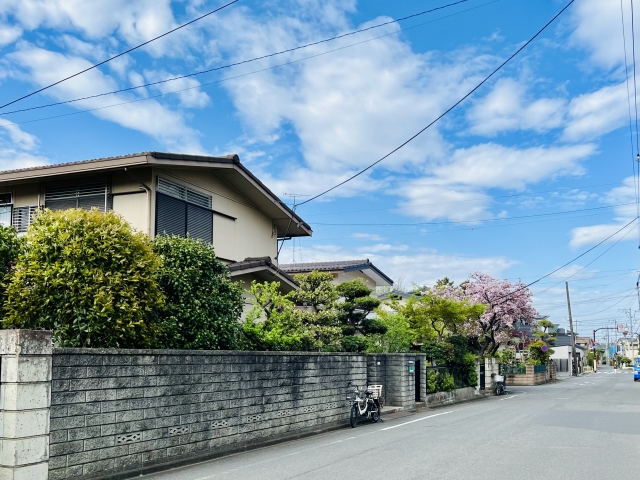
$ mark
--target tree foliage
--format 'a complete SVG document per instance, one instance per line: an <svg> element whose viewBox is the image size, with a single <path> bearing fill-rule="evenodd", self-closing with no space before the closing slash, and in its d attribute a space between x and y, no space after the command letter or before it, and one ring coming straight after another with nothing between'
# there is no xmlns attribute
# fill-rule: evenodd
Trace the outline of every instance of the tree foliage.
<svg viewBox="0 0 640 480"><path fill-rule="evenodd" d="M549 361L550 356L554 353L554 350L548 348L546 352L542 351L542 347L547 344L543 340L538 340L531 343L528 348L529 350L529 358L539 365L546 365Z"/></svg>
<svg viewBox="0 0 640 480"><path fill-rule="evenodd" d="M70 347L137 347L153 345L157 327L152 320L154 311L165 302L158 284L159 257L152 250L149 239L144 234L134 232L127 222L115 213L71 209L56 212L46 211L39 214L27 232L25 248L19 255L7 288L6 315L3 323L4 328L53 329L56 345Z"/></svg>
<svg viewBox="0 0 640 480"><path fill-rule="evenodd" d="M541 320L537 321L537 327L532 333L533 337L552 346L555 345L557 334L555 330L555 325L550 321L546 319Z"/></svg>
<svg viewBox="0 0 640 480"><path fill-rule="evenodd" d="M157 344L158 348L194 350L198 349L235 349L239 347L241 330L239 321L244 303L241 286L231 280L227 267L216 257L213 247L209 244L187 237L160 235L153 240L153 248L162 261L159 278L159 284L166 297L165 308L158 312L159 317L160 333Z"/></svg>
<svg viewBox="0 0 640 480"><path fill-rule="evenodd" d="M250 292L255 301L255 305L244 324L243 328L250 345L255 348L271 350L276 349L293 350L291 349L360 352L366 351L369 346L368 337L374 335L384 335L388 327L382 320L366 318L381 302L370 295L372 291L360 279L337 285L332 284L333 274L314 271L308 274L299 274L294 277L301 288L286 295L279 293L279 283L253 284Z"/></svg>
<svg viewBox="0 0 640 480"><path fill-rule="evenodd" d="M378 308L376 311L377 317L377 321L385 327L384 332L371 334L367 336L368 344L367 351L370 353L400 353L409 351L416 338L415 333L411 327L407 318L402 314L395 312L391 312Z"/></svg>
<svg viewBox="0 0 640 480"><path fill-rule="evenodd" d="M532 294L526 286L520 282L512 283L506 280L499 280L485 274L477 272L469 276L469 281L461 285L455 293L460 299L464 299L472 303L482 304L486 307L484 313L474 322L469 322L466 326L467 333L478 354L483 358L488 354L495 355L502 343L508 342L514 329L514 322L518 320L528 323L534 324L537 313L532 304Z"/></svg>
<svg viewBox="0 0 640 480"><path fill-rule="evenodd" d="M6 288L10 279L9 276L13 271L18 257L22 249L23 243L17 234L17 231L12 227L7 227L0 225L0 318L4 318L4 303L6 299Z"/></svg>
<svg viewBox="0 0 640 480"><path fill-rule="evenodd" d="M335 289L338 295L344 300L334 305L340 312L339 316L343 324L352 327L358 332L364 333L365 324L364 322L367 316L380 306L381 301L371 296L372 291L360 278L336 285Z"/></svg>
<svg viewBox="0 0 640 480"><path fill-rule="evenodd" d="M280 291L280 282L270 282L260 283L253 281L250 292L255 301L254 306L247 316L243 325L243 330L247 339L249 348L260 350L299 350L304 351L328 349L337 350L341 331L337 325L337 316L324 309L318 312L299 309L292 299L308 296L309 292L293 292L284 296ZM307 283L304 288L313 289L313 283Z"/></svg>

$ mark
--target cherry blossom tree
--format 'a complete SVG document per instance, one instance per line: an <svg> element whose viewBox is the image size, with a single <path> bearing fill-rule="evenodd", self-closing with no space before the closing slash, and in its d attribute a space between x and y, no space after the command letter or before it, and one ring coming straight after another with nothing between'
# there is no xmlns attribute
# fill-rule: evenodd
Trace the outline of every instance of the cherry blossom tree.
<svg viewBox="0 0 640 480"><path fill-rule="evenodd" d="M537 312L532 305L532 292L520 281L513 283L506 280L500 280L483 273L477 272L469 276L469 281L462 284L455 290L455 294L471 303L480 303L485 305L485 312L476 320L471 318L464 326L471 341L475 346L482 359L488 354L495 354L501 344L509 341L514 330L514 323L519 320L526 323L534 324Z"/></svg>

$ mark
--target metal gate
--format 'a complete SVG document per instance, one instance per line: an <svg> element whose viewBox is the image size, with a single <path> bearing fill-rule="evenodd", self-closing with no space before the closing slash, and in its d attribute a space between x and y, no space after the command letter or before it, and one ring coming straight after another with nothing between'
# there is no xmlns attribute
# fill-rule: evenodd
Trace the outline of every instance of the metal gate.
<svg viewBox="0 0 640 480"><path fill-rule="evenodd" d="M482 364L480 366L480 390L485 390L485 366L486 365Z"/></svg>

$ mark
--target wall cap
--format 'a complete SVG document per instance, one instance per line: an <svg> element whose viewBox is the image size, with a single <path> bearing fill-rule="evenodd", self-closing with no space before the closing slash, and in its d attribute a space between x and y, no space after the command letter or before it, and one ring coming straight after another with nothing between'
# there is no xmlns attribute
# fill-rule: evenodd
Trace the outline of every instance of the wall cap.
<svg viewBox="0 0 640 480"><path fill-rule="evenodd" d="M278 351L248 351L226 350L179 350L157 349L126 349L104 348L53 348L53 354L58 355L164 355L168 355L183 356L187 355L196 356L198 355L203 356L320 356L324 357L339 356L350 356L365 357L366 354L350 352L310 352Z"/></svg>
<svg viewBox="0 0 640 480"><path fill-rule="evenodd" d="M37 330L11 329L9 330L0 330L0 355L52 355L52 344L53 331Z"/></svg>

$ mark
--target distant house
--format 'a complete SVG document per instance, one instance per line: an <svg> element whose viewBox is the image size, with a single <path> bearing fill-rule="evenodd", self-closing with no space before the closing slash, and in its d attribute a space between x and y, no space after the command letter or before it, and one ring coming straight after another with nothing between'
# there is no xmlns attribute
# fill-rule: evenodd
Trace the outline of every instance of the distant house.
<svg viewBox="0 0 640 480"><path fill-rule="evenodd" d="M360 278L364 281L367 286L375 291L376 287L393 286L393 280L385 274L367 259L355 260L303 263L280 264L279 269L290 275L308 273L314 271L328 272L332 274L334 278L334 283L338 284Z"/></svg>
<svg viewBox="0 0 640 480"><path fill-rule="evenodd" d="M559 376L567 375L571 376L571 336L570 332L563 328L557 328L557 334L554 346L551 347L555 352L549 357L555 364ZM586 357L589 350L589 344L585 345L584 342L579 342L578 339L588 339L588 337L576 337L575 345L576 349L576 361L578 369L578 373L582 373L583 369L586 364Z"/></svg>
<svg viewBox="0 0 640 480"><path fill-rule="evenodd" d="M121 215L136 229L153 237L163 233L194 237L212 244L218 257L228 265L232 275L246 287L254 280L279 280L285 293L296 287L295 282L273 264L279 239L312 235L312 229L243 165L237 155L218 157L152 152L127 155L0 172L0 224L14 226L20 234L26 231L36 212L43 208L54 210L77 208L111 210Z"/></svg>

